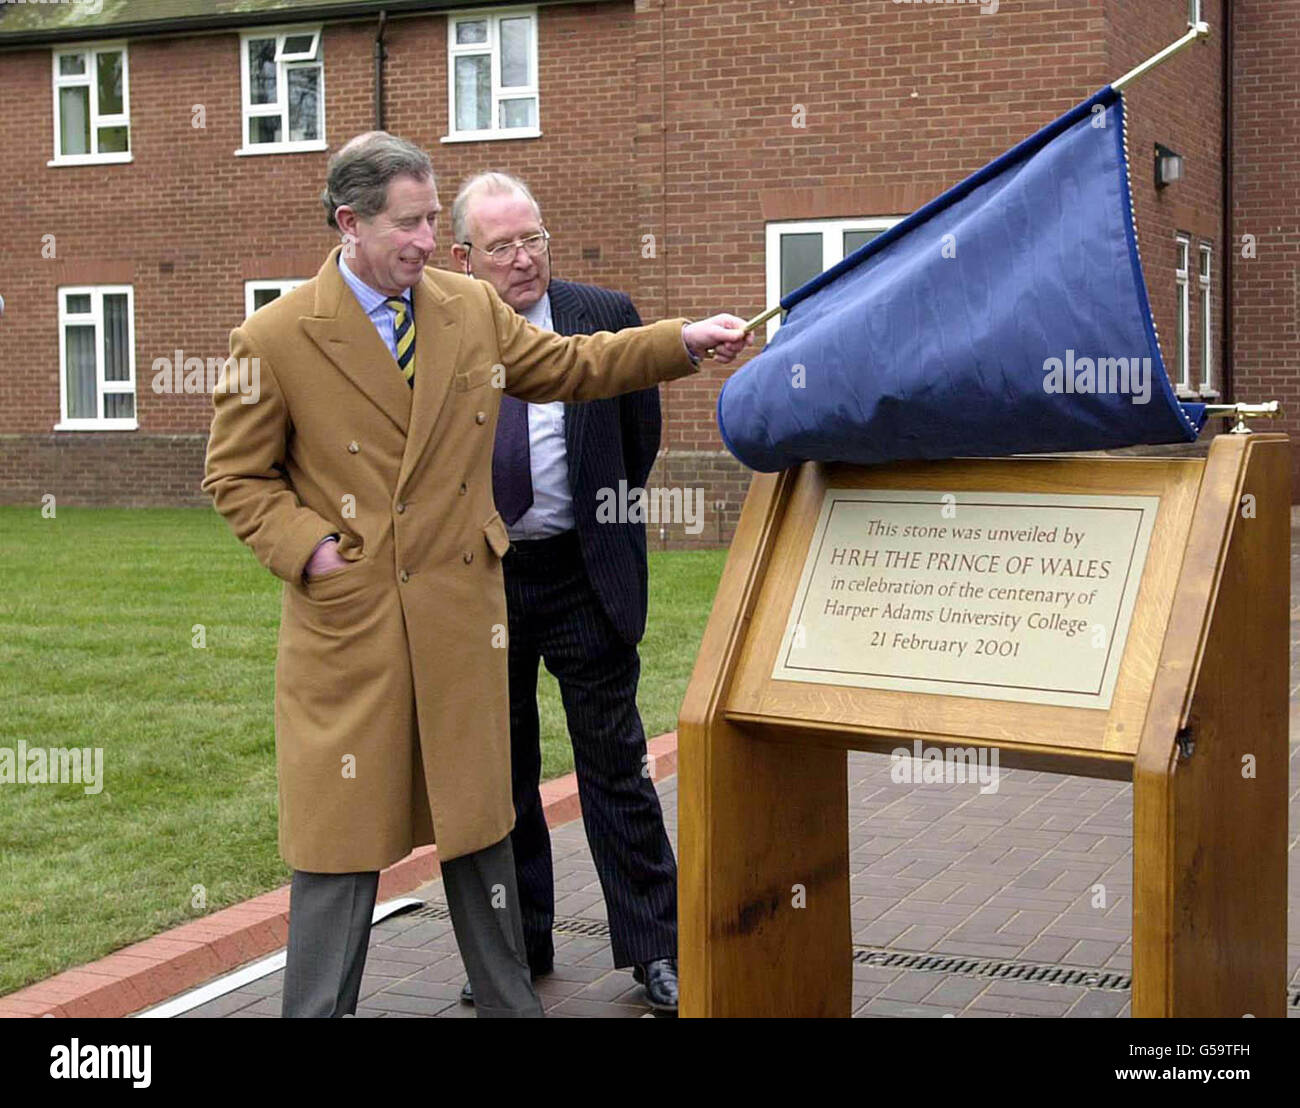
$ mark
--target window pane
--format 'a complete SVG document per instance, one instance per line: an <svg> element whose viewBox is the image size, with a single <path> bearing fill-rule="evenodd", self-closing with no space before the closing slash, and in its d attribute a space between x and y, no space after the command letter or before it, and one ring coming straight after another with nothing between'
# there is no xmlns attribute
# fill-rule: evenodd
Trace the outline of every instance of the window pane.
<svg viewBox="0 0 1300 1108"><path fill-rule="evenodd" d="M86 55L82 54L69 54L59 56L59 72L61 76L85 75L85 70Z"/></svg>
<svg viewBox="0 0 1300 1108"><path fill-rule="evenodd" d="M250 119L250 143L254 144L279 142L281 134L281 119L280 115L254 117Z"/></svg>
<svg viewBox="0 0 1300 1108"><path fill-rule="evenodd" d="M90 150L89 87L60 88L61 154L66 155L89 154Z"/></svg>
<svg viewBox="0 0 1300 1108"><path fill-rule="evenodd" d="M100 115L114 115L124 112L123 91L123 54L119 52L97 54L98 86L98 111Z"/></svg>
<svg viewBox="0 0 1300 1108"><path fill-rule="evenodd" d="M820 232L784 234L780 235L781 298L822 272L822 236Z"/></svg>
<svg viewBox="0 0 1300 1108"><path fill-rule="evenodd" d="M1188 247L1187 243L1179 241L1177 245L1177 269L1180 271L1186 271L1188 266Z"/></svg>
<svg viewBox="0 0 1300 1108"><path fill-rule="evenodd" d="M1186 316L1186 306L1184 297L1185 289L1180 289L1176 301L1176 324L1175 333L1176 355L1175 364L1180 383L1187 383L1187 352L1184 345L1187 325Z"/></svg>
<svg viewBox="0 0 1300 1108"><path fill-rule="evenodd" d="M249 81L251 104L276 104L278 95L275 50L276 43L274 39L257 39L248 41L249 59Z"/></svg>
<svg viewBox="0 0 1300 1108"><path fill-rule="evenodd" d="M281 291L277 288L263 288L253 290L253 303L254 311L258 310L276 299L281 295Z"/></svg>
<svg viewBox="0 0 1300 1108"><path fill-rule="evenodd" d="M1201 340L1201 364L1200 369L1202 387L1207 388L1211 386L1212 371L1212 354L1210 342L1211 310L1209 288L1202 290L1200 294Z"/></svg>
<svg viewBox="0 0 1300 1108"><path fill-rule="evenodd" d="M456 85L456 129L461 131L484 130L491 128L490 57L485 54L465 57L457 57L455 73Z"/></svg>
<svg viewBox="0 0 1300 1108"><path fill-rule="evenodd" d="M91 296L88 294L74 294L66 297L66 313L70 315L79 314L89 314L91 311Z"/></svg>
<svg viewBox="0 0 1300 1108"><path fill-rule="evenodd" d="M120 127L106 127L98 129L98 153L128 152L129 148L129 134L127 126Z"/></svg>
<svg viewBox="0 0 1300 1108"><path fill-rule="evenodd" d="M319 99L318 94L320 70L317 66L293 67L287 71L287 80L289 103L289 129L291 141L306 141L319 139Z"/></svg>
<svg viewBox="0 0 1300 1108"><path fill-rule="evenodd" d="M134 395L130 393L105 393L103 400L104 418L133 418L135 414L134 403Z"/></svg>
<svg viewBox="0 0 1300 1108"><path fill-rule="evenodd" d="M484 19L478 21L465 21L456 23L456 40L457 44L487 43L487 23Z"/></svg>
<svg viewBox="0 0 1300 1108"><path fill-rule="evenodd" d="M850 230L843 232L843 247L844 255L847 256L876 237L881 232L864 230Z"/></svg>
<svg viewBox="0 0 1300 1108"><path fill-rule="evenodd" d="M1210 275L1210 251L1203 249L1200 253L1200 273L1202 277L1208 279Z"/></svg>
<svg viewBox="0 0 1300 1108"><path fill-rule="evenodd" d="M501 121L500 125L502 129L519 128L536 128L536 102L533 98L502 101L500 105Z"/></svg>
<svg viewBox="0 0 1300 1108"><path fill-rule="evenodd" d="M511 18L502 20L500 26L501 60L501 83L503 88L527 86L532 83L529 68L532 18Z"/></svg>
<svg viewBox="0 0 1300 1108"><path fill-rule="evenodd" d="M93 326L71 326L66 328L66 385L68 418L96 418L96 385L95 334Z"/></svg>
<svg viewBox="0 0 1300 1108"><path fill-rule="evenodd" d="M103 298L104 319L103 324L105 381L128 381L130 361L128 318L128 303L126 294L106 294Z"/></svg>
<svg viewBox="0 0 1300 1108"><path fill-rule="evenodd" d="M281 55L289 55L304 54L311 49L314 35L309 33L290 35L285 38Z"/></svg>

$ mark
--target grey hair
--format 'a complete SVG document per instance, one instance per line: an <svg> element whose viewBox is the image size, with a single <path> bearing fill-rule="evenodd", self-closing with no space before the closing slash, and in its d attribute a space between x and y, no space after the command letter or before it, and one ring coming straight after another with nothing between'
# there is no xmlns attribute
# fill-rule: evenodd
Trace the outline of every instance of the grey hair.
<svg viewBox="0 0 1300 1108"><path fill-rule="evenodd" d="M389 182L401 175L421 180L434 178L434 171L429 155L413 143L384 131L370 131L354 137L331 156L327 168L327 181L321 195L329 226L340 231L335 214L339 207L348 205L362 218L371 219L385 209Z"/></svg>
<svg viewBox="0 0 1300 1108"><path fill-rule="evenodd" d="M451 215L454 242L463 243L467 241L468 231L468 208L471 200L479 195L520 194L531 204L541 222L540 206L527 186L521 179L503 172L488 171L472 176L463 183L453 203Z"/></svg>

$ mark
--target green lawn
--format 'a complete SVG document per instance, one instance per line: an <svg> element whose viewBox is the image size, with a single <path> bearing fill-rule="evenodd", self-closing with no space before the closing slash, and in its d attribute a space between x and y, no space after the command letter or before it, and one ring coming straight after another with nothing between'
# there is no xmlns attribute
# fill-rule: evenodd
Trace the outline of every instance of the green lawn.
<svg viewBox="0 0 1300 1108"><path fill-rule="evenodd" d="M231 535L211 510L59 510L56 519L43 519L35 508L0 508L0 689L6 709L0 716L0 747L99 747L105 763L102 793L87 796L80 785L0 784L0 994L284 883L289 873L277 855L272 694L280 586ZM643 644L640 704L648 736L672 729L723 564L723 551L652 553L649 631ZM548 778L571 770L572 760L556 685L544 671L541 685L544 769ZM207 646L194 647L199 624Z"/></svg>

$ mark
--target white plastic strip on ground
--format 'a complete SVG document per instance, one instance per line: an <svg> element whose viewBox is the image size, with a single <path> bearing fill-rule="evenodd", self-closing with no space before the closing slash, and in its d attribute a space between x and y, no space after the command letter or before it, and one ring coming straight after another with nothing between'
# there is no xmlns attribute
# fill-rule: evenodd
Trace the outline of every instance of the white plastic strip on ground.
<svg viewBox="0 0 1300 1108"><path fill-rule="evenodd" d="M252 963L152 1008L136 1014L135 1018L173 1018L284 968L286 961L286 951L281 951ZM372 925L400 912L424 906L424 901L405 896L375 906L372 917Z"/></svg>

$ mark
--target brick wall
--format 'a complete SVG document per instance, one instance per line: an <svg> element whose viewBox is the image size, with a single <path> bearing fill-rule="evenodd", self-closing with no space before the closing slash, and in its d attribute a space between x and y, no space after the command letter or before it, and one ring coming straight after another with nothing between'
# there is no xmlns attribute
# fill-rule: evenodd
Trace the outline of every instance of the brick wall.
<svg viewBox="0 0 1300 1108"><path fill-rule="evenodd" d="M447 206L461 178L482 168L503 168L531 181L552 231L555 274L628 290L647 319L728 309L750 315L765 305L765 221L906 214L1182 32L1187 9L1182 0L1003 0L996 15L975 7L872 2L811 5L759 0L630 0L626 3L545 6L538 15L542 138L491 143L446 144L446 21L441 15L394 19L388 25L387 126L432 150ZM178 459L171 435L203 435L211 412L207 396L156 396L149 388L154 357L224 355L228 330L242 318L245 279L312 276L332 242L317 203L326 153L232 157L240 142L238 35L214 34L130 44L133 164L49 169L51 116L49 51L20 51L4 56L3 90L28 110L0 117L10 187L0 200L13 232L0 241L0 289L9 305L0 327L0 434L34 436L31 458L106 459L120 440L123 458ZM1295 68L1296 19L1259 0L1238 0L1238 222L1260 227L1260 259L1237 265L1238 393L1294 394L1296 265ZM1174 231L1215 246L1214 334L1223 335L1219 45L1215 39L1145 79L1129 97L1134 196L1144 264L1166 356L1172 360ZM135 285L139 432L50 435L58 412L57 286L111 281ZM712 365L697 377L664 387L665 447L654 481L706 490L706 534L727 542L748 479L722 449L712 414L718 389L730 370ZM372 125L372 21L328 25L324 39L327 133L333 146ZM1185 154L1188 178L1157 193L1152 180L1152 146L1157 140ZM105 481L76 486L89 501L117 502L124 469L106 465ZM9 462L0 465L0 500L26 500L31 488ZM56 235L58 260L41 260L41 234ZM1218 30L1223 0L1206 0L1206 17ZM191 127L192 107L206 107L206 128ZM129 454L126 444L156 440L153 448ZM1277 144L1292 161L1277 168Z"/></svg>
<svg viewBox="0 0 1300 1108"><path fill-rule="evenodd" d="M1282 430L1300 439L1300 218L1300 116L1300 62L1296 59L1300 36L1300 4L1253 0L1234 0L1236 44L1233 79L1234 149L1234 367L1235 399L1254 401L1276 399L1281 401L1285 418L1264 428ZM1300 498L1300 463L1293 448L1292 496ZM1252 236L1254 258L1244 241L1246 235Z"/></svg>

